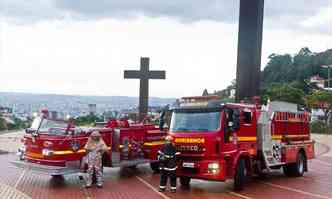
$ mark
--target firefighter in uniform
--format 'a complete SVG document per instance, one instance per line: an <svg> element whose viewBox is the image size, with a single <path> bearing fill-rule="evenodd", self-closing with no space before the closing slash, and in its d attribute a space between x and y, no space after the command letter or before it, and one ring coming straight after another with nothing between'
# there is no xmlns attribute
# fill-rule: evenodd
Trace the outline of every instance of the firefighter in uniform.
<svg viewBox="0 0 332 199"><path fill-rule="evenodd" d="M171 136L167 136L165 140L166 140L166 143L163 148L159 151L158 152L158 159L160 163L160 182L159 191L162 192L166 190L166 184L167 186L168 177L170 180L171 190L172 194L176 192L176 170L177 166L176 161L176 155L180 154L178 153L177 153L175 148L172 142L172 138Z"/></svg>
<svg viewBox="0 0 332 199"><path fill-rule="evenodd" d="M87 155L87 160L88 166L86 183L85 188L90 188L92 184L94 171L95 173L97 182L96 183L97 187L100 188L103 186L103 182L102 163L102 157L103 153L107 152L108 148L98 131L93 131L95 132L92 132L84 148L86 149Z"/></svg>

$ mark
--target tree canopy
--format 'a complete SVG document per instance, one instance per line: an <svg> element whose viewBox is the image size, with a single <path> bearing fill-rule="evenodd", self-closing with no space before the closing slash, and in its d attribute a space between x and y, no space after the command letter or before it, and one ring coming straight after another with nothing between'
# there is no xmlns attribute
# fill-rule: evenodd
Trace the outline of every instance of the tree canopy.
<svg viewBox="0 0 332 199"><path fill-rule="evenodd" d="M318 75L327 80L327 69L320 66L332 64L332 49L319 53L312 53L309 48L306 47L301 49L298 53L293 56L289 54L277 55L279 54L271 54L269 57L269 61L262 72L262 99L266 101L268 97L272 100L281 100L295 103L303 105L312 106L313 103L324 102L328 102L330 97L329 92L325 91L317 92L318 87L310 83L310 78L315 75Z"/></svg>
<svg viewBox="0 0 332 199"><path fill-rule="evenodd" d="M89 114L89 115L78 117L74 120L76 125L80 126L91 125L95 124L95 122L102 122L104 121L103 118L97 116L92 114Z"/></svg>
<svg viewBox="0 0 332 199"><path fill-rule="evenodd" d="M309 48L306 47L301 49L298 53L293 56L289 54L285 54L281 55L277 54L270 54L268 62L262 73L262 89L265 89L275 83L295 83L301 86L303 91L308 95L309 90L305 88L306 85L305 80L307 80L314 75L318 75L323 78L327 80L327 69L320 67L324 65L332 64L332 49L319 53L315 53L311 52Z"/></svg>
<svg viewBox="0 0 332 199"><path fill-rule="evenodd" d="M294 87L288 84L280 84L274 83L276 84L273 84L269 87L266 90L263 95L263 99L264 101L268 99L269 99L272 101L285 101L298 104L300 105L304 105L305 103L304 96L305 96L304 92L300 89Z"/></svg>

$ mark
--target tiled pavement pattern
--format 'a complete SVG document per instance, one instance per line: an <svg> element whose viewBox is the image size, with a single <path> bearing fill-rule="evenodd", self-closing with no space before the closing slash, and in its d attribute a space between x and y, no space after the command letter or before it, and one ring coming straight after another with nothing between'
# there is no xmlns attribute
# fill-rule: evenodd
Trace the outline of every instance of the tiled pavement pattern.
<svg viewBox="0 0 332 199"><path fill-rule="evenodd" d="M30 199L30 197L25 194L10 186L2 183L0 183L0 197L2 198L19 199Z"/></svg>
<svg viewBox="0 0 332 199"><path fill-rule="evenodd" d="M17 152L17 149L21 146L21 142L20 141L23 136L24 132L22 131L18 131L20 132L16 132L8 133L4 134L0 133L0 151Z"/></svg>

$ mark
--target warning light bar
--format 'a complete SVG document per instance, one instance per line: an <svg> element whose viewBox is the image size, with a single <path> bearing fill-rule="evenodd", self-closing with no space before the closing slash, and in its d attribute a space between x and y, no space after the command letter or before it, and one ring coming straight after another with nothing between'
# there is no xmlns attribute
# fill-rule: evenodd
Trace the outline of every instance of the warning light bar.
<svg viewBox="0 0 332 199"><path fill-rule="evenodd" d="M180 103L180 107L207 107L209 105L209 101L214 100L218 100L219 97L216 95L212 95L210 96L201 96L185 97L181 98Z"/></svg>

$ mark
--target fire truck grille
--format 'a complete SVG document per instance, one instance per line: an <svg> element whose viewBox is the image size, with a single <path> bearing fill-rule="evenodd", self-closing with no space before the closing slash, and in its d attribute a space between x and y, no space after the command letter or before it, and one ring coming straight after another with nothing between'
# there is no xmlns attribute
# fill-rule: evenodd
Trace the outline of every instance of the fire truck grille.
<svg viewBox="0 0 332 199"><path fill-rule="evenodd" d="M179 158L183 161L187 161L196 162L203 160L203 158L201 157L193 157L181 156L181 158Z"/></svg>

